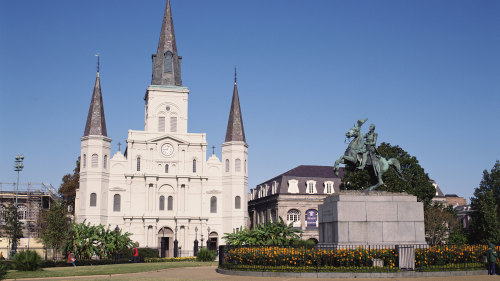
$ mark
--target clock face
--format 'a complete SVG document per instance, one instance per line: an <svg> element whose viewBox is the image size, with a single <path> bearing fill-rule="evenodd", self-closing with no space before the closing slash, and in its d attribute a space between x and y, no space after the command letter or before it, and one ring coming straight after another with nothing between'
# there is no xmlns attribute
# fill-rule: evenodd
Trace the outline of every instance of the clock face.
<svg viewBox="0 0 500 281"><path fill-rule="evenodd" d="M161 149L161 153L166 156L170 156L172 155L174 151L174 147L170 144L168 143L166 143L162 145Z"/></svg>

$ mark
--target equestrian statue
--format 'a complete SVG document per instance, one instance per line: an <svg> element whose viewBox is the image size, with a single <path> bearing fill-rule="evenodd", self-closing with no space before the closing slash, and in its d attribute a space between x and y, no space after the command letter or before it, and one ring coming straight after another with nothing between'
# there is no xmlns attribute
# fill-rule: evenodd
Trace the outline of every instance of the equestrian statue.
<svg viewBox="0 0 500 281"><path fill-rule="evenodd" d="M377 180L377 184L364 189L365 190L370 191L384 184L382 178L383 174L389 170L389 166L393 168L400 179L404 180L399 161L395 158L385 159L387 158L382 157L376 148L376 143L378 135L375 131L375 125L371 123L369 132L364 136L361 130L361 126L367 121L368 118L357 120L357 126L356 124L345 134L349 141L352 137L354 139L349 143L344 155L335 161L334 170L335 175L338 175L339 164L346 164L353 165L358 170L364 170L366 168L372 169Z"/></svg>

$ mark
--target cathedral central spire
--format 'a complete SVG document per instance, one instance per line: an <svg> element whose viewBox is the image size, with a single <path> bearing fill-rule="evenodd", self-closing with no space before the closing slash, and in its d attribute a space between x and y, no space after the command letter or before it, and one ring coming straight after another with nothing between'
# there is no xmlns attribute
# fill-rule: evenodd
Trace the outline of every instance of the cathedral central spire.
<svg viewBox="0 0 500 281"><path fill-rule="evenodd" d="M152 55L153 63L152 85L165 85L180 86L182 85L181 74L181 57L178 56L174 30L172 14L171 9L170 0L167 0L158 46L157 53Z"/></svg>
<svg viewBox="0 0 500 281"><path fill-rule="evenodd" d="M225 142L237 141L241 141L246 142L243 124L240 105L237 86L236 66L235 69L235 73L233 94L230 112L227 128Z"/></svg>

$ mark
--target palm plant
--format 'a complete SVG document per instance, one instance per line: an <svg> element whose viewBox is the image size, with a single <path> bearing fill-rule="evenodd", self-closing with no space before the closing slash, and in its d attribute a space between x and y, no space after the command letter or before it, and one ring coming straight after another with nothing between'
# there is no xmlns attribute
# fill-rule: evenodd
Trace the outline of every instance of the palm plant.
<svg viewBox="0 0 500 281"><path fill-rule="evenodd" d="M249 230L245 228L235 233L225 233L224 239L225 239L228 245L239 245L237 246L246 245L250 246L269 245L291 245L295 241L299 239L299 235L296 233L301 233L302 231L293 227L292 224L287 225L280 216L279 221L256 226L253 230Z"/></svg>

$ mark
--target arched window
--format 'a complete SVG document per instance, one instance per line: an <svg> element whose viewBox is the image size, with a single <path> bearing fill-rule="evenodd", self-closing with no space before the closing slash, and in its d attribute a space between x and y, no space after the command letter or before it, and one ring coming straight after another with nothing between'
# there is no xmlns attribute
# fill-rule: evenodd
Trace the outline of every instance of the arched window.
<svg viewBox="0 0 500 281"><path fill-rule="evenodd" d="M168 173L169 171L169 165L167 164L165 164L165 173Z"/></svg>
<svg viewBox="0 0 500 281"><path fill-rule="evenodd" d="M193 159L192 163L193 165L192 169L194 174L195 172L196 174L196 159Z"/></svg>
<svg viewBox="0 0 500 281"><path fill-rule="evenodd" d="M247 172L247 160L245 160L244 165L244 171L246 175Z"/></svg>
<svg viewBox="0 0 500 281"><path fill-rule="evenodd" d="M137 171L140 171L141 169L141 158L139 157L137 157Z"/></svg>
<svg viewBox="0 0 500 281"><path fill-rule="evenodd" d="M300 211L296 209L290 209L287 214L287 218L288 224L293 222L293 223L301 221L300 220Z"/></svg>
<svg viewBox="0 0 500 281"><path fill-rule="evenodd" d="M213 213L217 213L217 198L214 196L213 195L210 199L210 212Z"/></svg>
<svg viewBox="0 0 500 281"><path fill-rule="evenodd" d="M104 157L103 164L103 168L106 169L107 169L108 156L106 154Z"/></svg>
<svg viewBox="0 0 500 281"><path fill-rule="evenodd" d="M83 168L86 168L87 159L86 158L86 154L83 154Z"/></svg>
<svg viewBox="0 0 500 281"><path fill-rule="evenodd" d="M173 116L171 116L170 119L170 132L176 132L177 130L177 117Z"/></svg>
<svg viewBox="0 0 500 281"><path fill-rule="evenodd" d="M240 196L236 196L235 199L235 209L241 209L241 198Z"/></svg>
<svg viewBox="0 0 500 281"><path fill-rule="evenodd" d="M164 53L164 72L172 72L172 66L173 68L172 61L173 56L172 52L168 51Z"/></svg>
<svg viewBox="0 0 500 281"><path fill-rule="evenodd" d="M162 196L160 196L159 203L159 210L162 211L165 209L165 198L162 194Z"/></svg>
<svg viewBox="0 0 500 281"><path fill-rule="evenodd" d="M165 117L163 116L159 116L158 119L158 131L161 132L165 132Z"/></svg>
<svg viewBox="0 0 500 281"><path fill-rule="evenodd" d="M97 196L96 193L91 193L90 196L90 205L91 207L95 207L96 205Z"/></svg>
<svg viewBox="0 0 500 281"><path fill-rule="evenodd" d="M241 161L240 159L236 159L235 162L235 170L236 172L240 172L241 170Z"/></svg>
<svg viewBox="0 0 500 281"><path fill-rule="evenodd" d="M92 156L91 163L91 167L93 168L97 168L98 166L98 156L97 154L93 154Z"/></svg>
<svg viewBox="0 0 500 281"><path fill-rule="evenodd" d="M121 204L121 196L119 194L115 194L113 198L113 211L116 212L120 212Z"/></svg>
<svg viewBox="0 0 500 281"><path fill-rule="evenodd" d="M167 209L168 210L170 211L173 210L173 196L168 196Z"/></svg>
<svg viewBox="0 0 500 281"><path fill-rule="evenodd" d="M228 172L230 171L230 165L229 167L230 162L229 164L229 159L226 159L225 162L225 171Z"/></svg>

